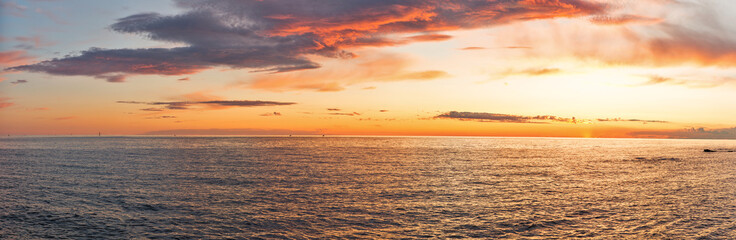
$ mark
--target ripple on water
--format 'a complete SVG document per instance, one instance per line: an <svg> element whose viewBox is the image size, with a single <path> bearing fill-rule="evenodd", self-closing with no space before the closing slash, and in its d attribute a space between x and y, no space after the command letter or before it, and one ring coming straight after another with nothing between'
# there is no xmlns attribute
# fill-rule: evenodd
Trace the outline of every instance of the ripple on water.
<svg viewBox="0 0 736 240"><path fill-rule="evenodd" d="M677 238L736 239L736 183L733 176L736 169L736 155L727 152L705 153L701 149L734 149L729 141L496 138L324 138L206 137L165 138L147 137L101 138L58 138L0 138L0 238L19 239L32 238L117 239L155 238L208 239L309 239L313 238L390 239L439 238L443 239L488 238Z"/></svg>

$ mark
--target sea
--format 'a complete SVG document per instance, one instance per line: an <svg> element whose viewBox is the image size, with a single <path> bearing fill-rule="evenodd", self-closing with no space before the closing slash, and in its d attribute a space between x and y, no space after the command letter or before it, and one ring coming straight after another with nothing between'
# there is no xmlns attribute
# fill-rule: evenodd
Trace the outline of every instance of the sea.
<svg viewBox="0 0 736 240"><path fill-rule="evenodd" d="M0 238L5 239L499 239L736 239L736 151L736 140L520 138L452 137L293 137L279 136L197 137L113 136L105 137L11 136L0 138Z"/></svg>

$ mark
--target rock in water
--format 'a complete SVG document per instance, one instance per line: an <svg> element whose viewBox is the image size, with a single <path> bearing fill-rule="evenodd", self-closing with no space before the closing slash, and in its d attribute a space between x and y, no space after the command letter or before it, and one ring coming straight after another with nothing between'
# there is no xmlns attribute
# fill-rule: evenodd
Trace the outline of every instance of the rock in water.
<svg viewBox="0 0 736 240"><path fill-rule="evenodd" d="M704 152L717 152L714 150L708 149L704 149L703 153Z"/></svg>

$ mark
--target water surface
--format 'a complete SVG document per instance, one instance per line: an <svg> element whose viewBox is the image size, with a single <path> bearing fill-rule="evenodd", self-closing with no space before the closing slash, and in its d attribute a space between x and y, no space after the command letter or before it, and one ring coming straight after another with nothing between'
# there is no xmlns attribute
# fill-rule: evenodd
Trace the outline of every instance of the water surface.
<svg viewBox="0 0 736 240"><path fill-rule="evenodd" d="M359 238L605 238L687 239L698 238L736 239L736 152L703 153L703 149L735 150L736 141L694 140L578 139L520 138L274 137L0 137L0 238L91 238L120 239L143 238L255 238L272 239Z"/></svg>

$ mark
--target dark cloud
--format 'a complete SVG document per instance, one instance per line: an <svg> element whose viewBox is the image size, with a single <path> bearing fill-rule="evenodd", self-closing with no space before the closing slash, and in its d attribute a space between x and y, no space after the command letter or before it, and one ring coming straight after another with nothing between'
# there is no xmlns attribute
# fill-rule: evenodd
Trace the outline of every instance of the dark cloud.
<svg viewBox="0 0 736 240"><path fill-rule="evenodd" d="M732 128L708 129L700 127L701 128L694 128L675 130L660 130L644 131L640 131L629 133L632 137L651 138L673 138L696 139L736 139L736 127Z"/></svg>
<svg viewBox="0 0 736 240"><path fill-rule="evenodd" d="M574 117L568 118L546 115L530 116L526 116L503 114L496 113L474 112L462 112L453 111L434 116L435 119L450 119L465 120L485 122L494 122L517 123L539 123L558 122L575 123L579 122Z"/></svg>
<svg viewBox="0 0 736 240"><path fill-rule="evenodd" d="M322 134L317 131L301 131L297 130L277 129L251 129L245 128L247 129L178 129L166 130L154 131L143 133L143 135L293 135L313 135Z"/></svg>
<svg viewBox="0 0 736 240"><path fill-rule="evenodd" d="M337 108L327 108L328 111L341 111L341 109Z"/></svg>
<svg viewBox="0 0 736 240"><path fill-rule="evenodd" d="M390 110L379 110L379 112L388 112Z"/></svg>
<svg viewBox="0 0 736 240"><path fill-rule="evenodd" d="M100 79L104 79L108 82L118 83L121 82L125 82L126 75L99 75L94 77Z"/></svg>
<svg viewBox="0 0 736 240"><path fill-rule="evenodd" d="M283 115L279 112L273 112L271 113L266 113L259 115L262 116L279 116Z"/></svg>
<svg viewBox="0 0 736 240"><path fill-rule="evenodd" d="M252 100L212 100L210 101L181 101L159 102L150 102L128 101L117 101L117 103L130 104L139 104L163 106L163 108L173 110L180 110L189 109L193 106L202 106L211 108L244 107L271 106L290 105L297 104L293 102L283 102ZM159 109L157 108L147 108L141 110L148 111L155 111L152 109Z"/></svg>
<svg viewBox="0 0 736 240"><path fill-rule="evenodd" d="M82 75L102 78L112 82L122 81L122 76L141 74L174 75L190 74L216 67L245 68L257 71L283 72L319 68L319 64L308 59L308 55L319 55L334 58L352 58L356 56L346 50L357 47L398 45L419 41L434 41L450 39L449 35L438 34L434 32L485 27L517 21L562 17L592 16L602 14L605 9L605 4L579 0L508 0L491 2L478 0L360 0L356 1L302 0L243 1L239 0L177 0L177 5L185 9L184 13L177 15L163 15L156 13L142 13L119 19L109 27L116 32L138 34L153 40L184 44L186 47L168 48L117 49L92 48L78 54L9 68L10 71L42 72L57 75ZM335 89L323 86L316 89Z"/></svg>
<svg viewBox="0 0 736 240"><path fill-rule="evenodd" d="M186 78L182 78L176 79L179 81L188 81L191 79L188 77L184 77Z"/></svg>
<svg viewBox="0 0 736 240"><path fill-rule="evenodd" d="M11 84L15 85L19 84L28 83L28 82L29 81L25 80L19 79L21 80L18 80L10 82Z"/></svg>
<svg viewBox="0 0 736 240"><path fill-rule="evenodd" d="M160 108L145 108L143 109L139 109L142 111L153 111L155 112L160 111L164 111L164 109ZM118 103L120 103L119 101Z"/></svg>

